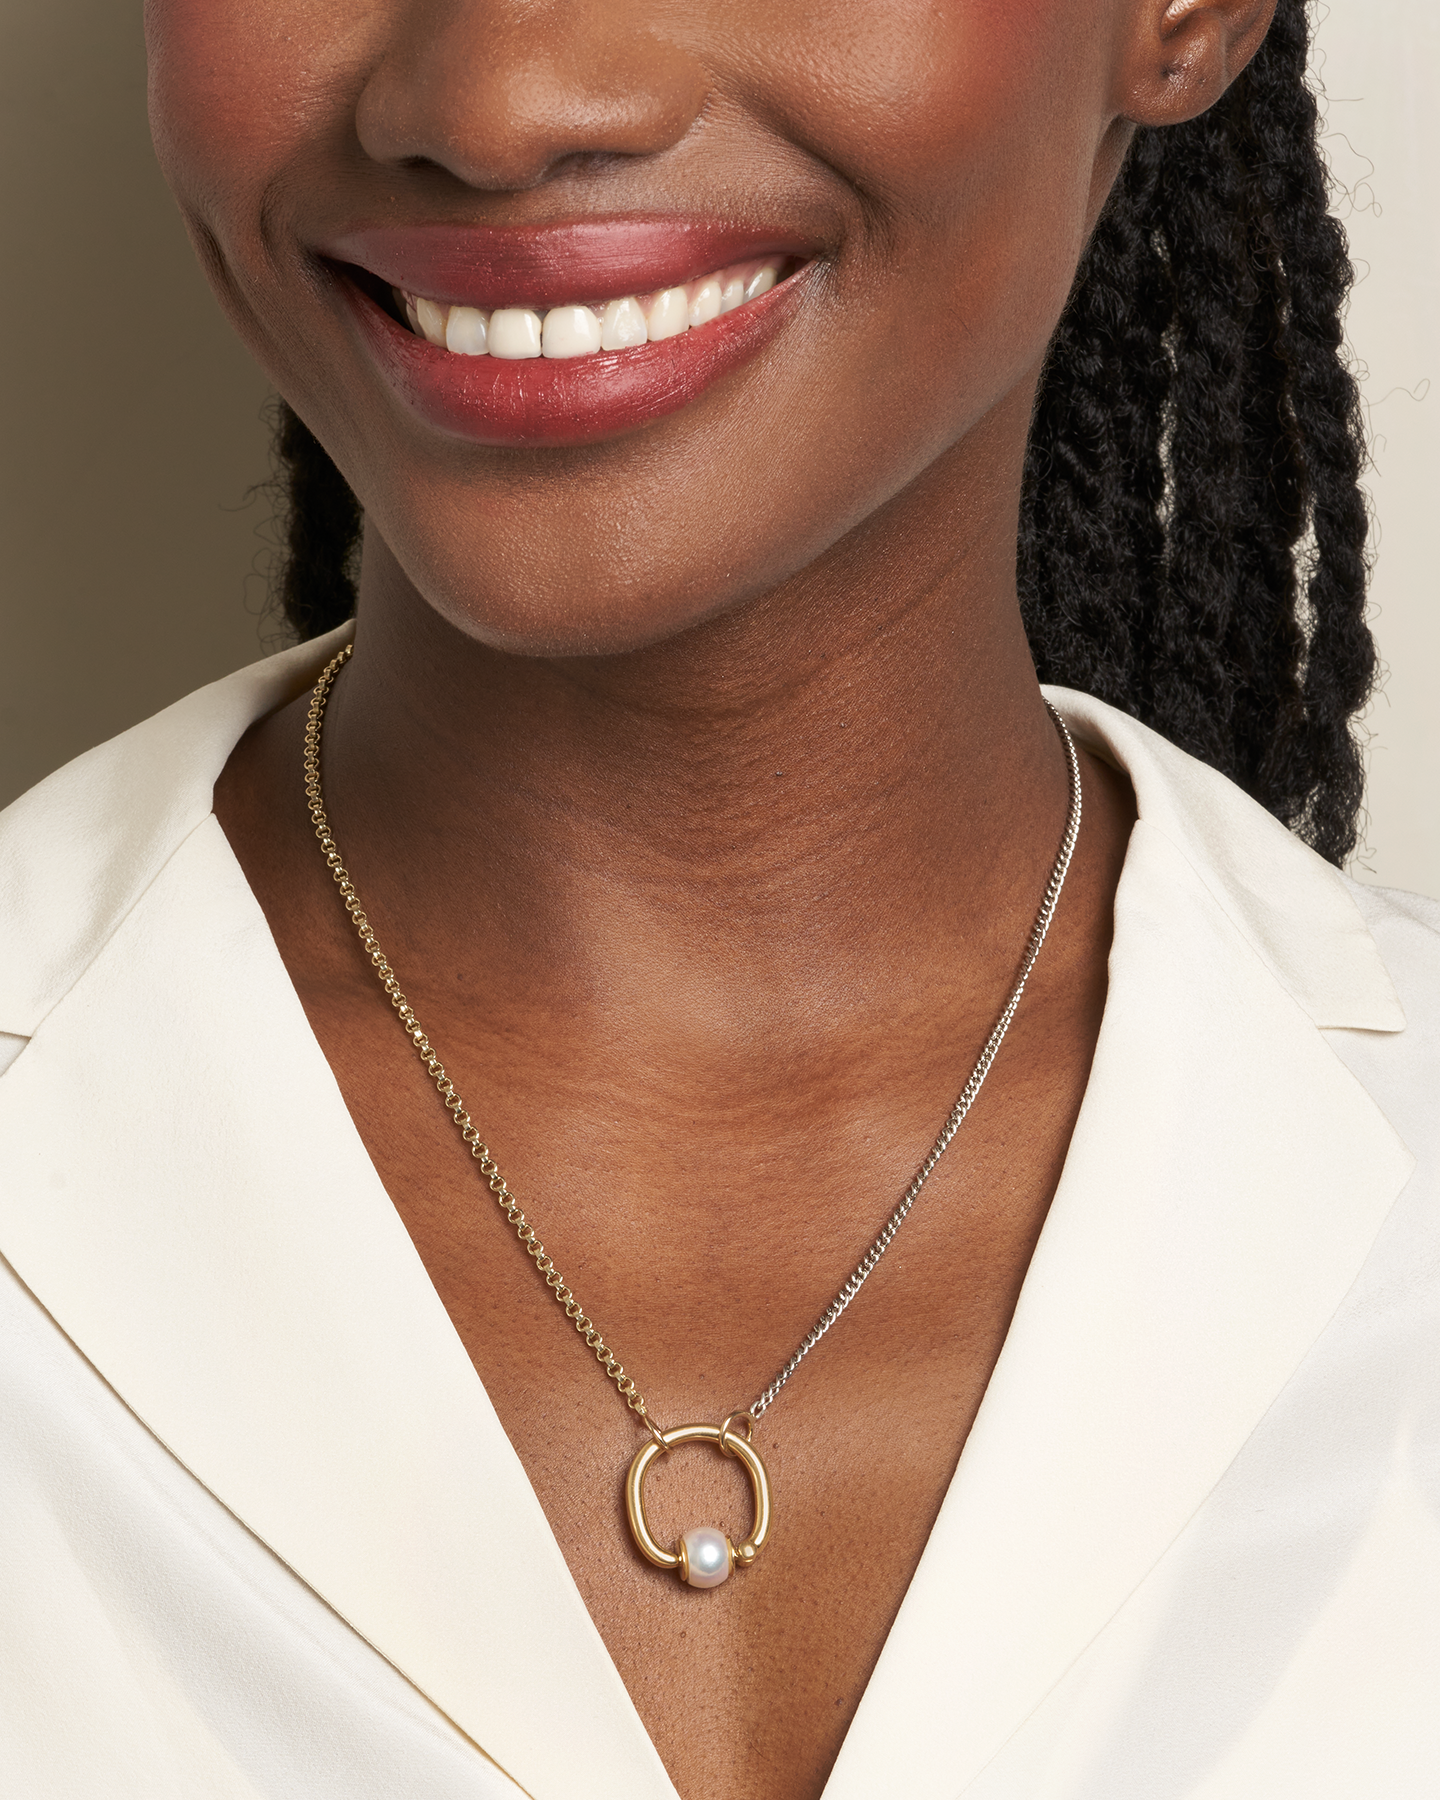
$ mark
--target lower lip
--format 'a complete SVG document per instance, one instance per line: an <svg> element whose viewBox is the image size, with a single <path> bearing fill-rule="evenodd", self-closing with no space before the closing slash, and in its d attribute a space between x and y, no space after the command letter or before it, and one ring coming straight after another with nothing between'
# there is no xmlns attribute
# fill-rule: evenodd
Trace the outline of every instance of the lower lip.
<svg viewBox="0 0 1440 1800"><path fill-rule="evenodd" d="M469 357L435 347L398 325L348 279L340 283L374 359L398 396L431 427L474 443L495 446L577 446L635 431L684 407L719 380L756 356L773 338L795 302L803 270L760 297L703 326L650 345L570 359Z"/></svg>

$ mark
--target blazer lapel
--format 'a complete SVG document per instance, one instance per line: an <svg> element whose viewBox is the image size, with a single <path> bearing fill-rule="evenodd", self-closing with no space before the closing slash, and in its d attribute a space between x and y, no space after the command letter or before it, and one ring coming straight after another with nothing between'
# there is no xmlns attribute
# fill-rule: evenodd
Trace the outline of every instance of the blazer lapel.
<svg viewBox="0 0 1440 1800"><path fill-rule="evenodd" d="M569 1800L578 1792L618 1800L675 1800L674 1791L585 1608L523 1471L353 1127L255 903L213 817L193 828L71 991L52 1008L0 1086L0 1244L23 1280L137 1415L227 1507L537 1800Z"/></svg>
<svg viewBox="0 0 1440 1800"><path fill-rule="evenodd" d="M827 1788L827 1800L899 1792L914 1800L954 1796L973 1778L1137 1586L1209 1493L1339 1304L1413 1164L1394 1132L1251 940L1171 838L1145 821L1144 794L1118 897L1109 999L1089 1087L1057 1194L992 1381L919 1569ZM1397 1015L1387 977L1366 1022L1395 1025Z"/></svg>

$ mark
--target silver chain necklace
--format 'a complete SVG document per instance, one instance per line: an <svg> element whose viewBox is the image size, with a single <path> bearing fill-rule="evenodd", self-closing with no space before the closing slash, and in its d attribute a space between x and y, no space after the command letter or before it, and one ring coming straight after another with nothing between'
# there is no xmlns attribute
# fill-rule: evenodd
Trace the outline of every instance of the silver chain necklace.
<svg viewBox="0 0 1440 1800"><path fill-rule="evenodd" d="M329 664L313 688L304 737L304 779L307 804L325 860L372 967L491 1192L551 1292L650 1436L631 1463L625 1485L627 1516L638 1549L652 1565L674 1571L692 1588L710 1588L722 1583L736 1566L751 1567L767 1539L771 1517L771 1489L767 1470L752 1441L756 1425L803 1362L851 1305L895 1238L923 1188L977 1098L1016 1013L1057 908L1081 826L1082 792L1078 757L1071 734L1055 708L1045 703L1065 750L1071 792L1064 835L1012 989L962 1091L898 1205L836 1295L782 1369L749 1408L732 1412L718 1425L694 1422L663 1431L654 1423L644 1397L561 1276L505 1180L403 992L369 922L330 828L321 784L321 746L325 709L334 680L354 650L347 644ZM693 1527L669 1550L651 1532L644 1501L644 1480L653 1461L679 1445L706 1442L723 1455L740 1461L750 1479L754 1515L750 1534L738 1544L713 1527Z"/></svg>

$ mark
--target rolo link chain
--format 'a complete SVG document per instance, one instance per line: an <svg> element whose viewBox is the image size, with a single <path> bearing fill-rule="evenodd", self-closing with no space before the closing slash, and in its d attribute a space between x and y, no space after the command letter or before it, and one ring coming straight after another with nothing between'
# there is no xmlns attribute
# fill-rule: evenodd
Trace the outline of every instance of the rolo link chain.
<svg viewBox="0 0 1440 1800"><path fill-rule="evenodd" d="M628 1406L639 1417L663 1451L667 1445L640 1392L556 1268L497 1165L404 994L370 924L332 834L323 801L321 778L321 743L325 708L334 680L353 652L347 644L325 669L313 689L304 737L305 792L315 833L332 876L369 959L393 1007L495 1199L554 1296ZM884 1255L978 1095L1013 1020L1057 908L1078 837L1082 812L1082 788L1078 757L1071 734L1057 711L1045 702L1061 740L1068 764L1070 795L1065 832L1014 983L1003 1008L958 1099L900 1201L854 1270L783 1368L748 1410L749 1421L758 1421L806 1357L846 1311ZM739 1411L726 1420L722 1441L733 1420L748 1417Z"/></svg>
<svg viewBox="0 0 1440 1800"><path fill-rule="evenodd" d="M367 917L330 828L321 785L321 738L326 704L334 679L352 653L353 645L346 645L325 669L312 694L305 731L304 750L305 791L311 818L327 865L371 963L393 1007L495 1199L547 1285L629 1407L659 1439L644 1398L556 1268L482 1138L405 995Z"/></svg>

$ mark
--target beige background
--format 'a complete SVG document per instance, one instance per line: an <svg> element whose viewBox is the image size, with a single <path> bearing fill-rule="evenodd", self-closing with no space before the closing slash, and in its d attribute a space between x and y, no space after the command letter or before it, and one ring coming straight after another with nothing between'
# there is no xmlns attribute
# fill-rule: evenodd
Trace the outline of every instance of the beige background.
<svg viewBox="0 0 1440 1800"><path fill-rule="evenodd" d="M0 0L0 389L6 405L0 480L0 805L68 758L262 651L266 498L251 491L268 477L265 386L208 299L147 144L139 0ZM1380 527L1375 622L1389 677L1372 713L1370 825L1357 874L1440 896L1440 712L1431 695L1440 649L1440 588L1431 536L1440 489L1440 215L1430 183L1440 163L1440 115L1431 92L1440 57L1440 13L1426 0L1334 0L1322 19L1317 66L1327 89L1333 163L1349 194L1339 202L1365 273L1352 314L1351 337L1366 373L1377 460L1371 484Z"/></svg>

